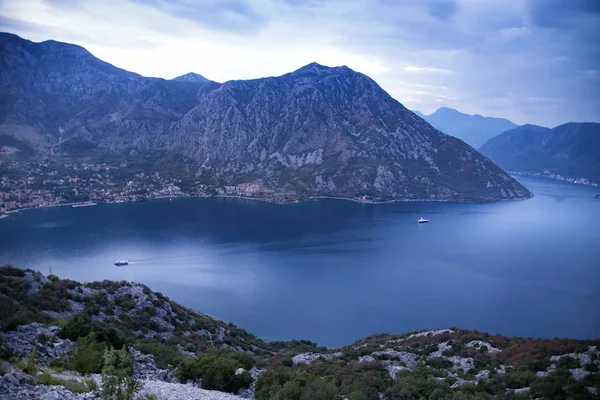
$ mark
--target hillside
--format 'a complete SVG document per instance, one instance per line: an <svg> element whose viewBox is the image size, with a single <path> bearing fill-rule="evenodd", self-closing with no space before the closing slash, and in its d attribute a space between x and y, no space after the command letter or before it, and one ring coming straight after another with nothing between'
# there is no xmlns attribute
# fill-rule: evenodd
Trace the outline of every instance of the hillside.
<svg viewBox="0 0 600 400"><path fill-rule="evenodd" d="M0 88L4 95L0 107L0 157L10 162L44 158L61 165L77 162L109 163L113 167L131 164L129 179L141 172L176 176L186 181L188 186L207 185L219 189L235 185L253 185L253 197L278 196L283 202L317 196L330 196L379 200L452 200L456 201L516 199L531 196L527 190L487 159L462 142L442 134L390 96L370 78L346 67L328 67L313 63L282 76L243 81L205 82L191 74L170 81L139 76L101 61L81 47L53 41L34 43L9 34L0 34Z"/></svg>
<svg viewBox="0 0 600 400"><path fill-rule="evenodd" d="M563 180L577 181L583 183L590 182L600 184L600 124L596 123L568 123L552 129L531 125L526 125L506 132L488 141L479 150L484 154L506 170L522 173L545 176Z"/></svg>
<svg viewBox="0 0 600 400"><path fill-rule="evenodd" d="M421 116L434 127L439 130L449 135L459 138L473 147L477 148L493 137L505 131L516 128L518 125L506 119L502 118L487 117L479 115L473 115L462 113L454 109L443 107L436 110L433 114Z"/></svg>
<svg viewBox="0 0 600 400"><path fill-rule="evenodd" d="M145 286L133 283L104 281L85 284L6 266L0 268L0 322L2 329L0 383L0 398L96 398L108 377L102 356L110 347L126 349L120 353L132 363L127 373L142 382L141 393L153 394L162 399L194 397L208 399L236 399L222 390L258 399L418 399L422 398L463 399L593 398L600 389L598 340L544 339L511 338L455 328L395 335L382 334L372 336L340 349L326 349L308 341L266 342L241 329L175 303ZM197 382L200 378L204 389L184 382Z"/></svg>

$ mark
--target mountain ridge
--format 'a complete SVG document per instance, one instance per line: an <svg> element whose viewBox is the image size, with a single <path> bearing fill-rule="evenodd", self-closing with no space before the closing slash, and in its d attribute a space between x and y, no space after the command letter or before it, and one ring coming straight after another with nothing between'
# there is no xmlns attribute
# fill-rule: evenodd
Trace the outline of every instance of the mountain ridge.
<svg viewBox="0 0 600 400"><path fill-rule="evenodd" d="M5 103L0 105L0 134L20 140L45 156L66 159L122 158L124 163L133 155L160 152L181 157L180 172L199 183L217 186L245 184L258 185L263 194L278 190L282 199L293 200L316 196L327 196L381 200L450 200L454 201L520 199L532 194L488 160L458 140L441 134L394 99L370 78L345 66L327 67L314 62L282 76L223 82L185 82L142 77L88 57L29 42L20 42L13 38L0 41L3 56L0 60L0 86L7 94ZM40 59L28 57L27 47L46 55ZM13 154L23 154L18 146Z"/></svg>

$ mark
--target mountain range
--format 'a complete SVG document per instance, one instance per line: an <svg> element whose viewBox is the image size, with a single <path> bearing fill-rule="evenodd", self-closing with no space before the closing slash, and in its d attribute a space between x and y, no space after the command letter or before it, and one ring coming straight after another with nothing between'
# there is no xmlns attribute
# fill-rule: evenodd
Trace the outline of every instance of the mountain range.
<svg viewBox="0 0 600 400"><path fill-rule="evenodd" d="M178 160L179 174L185 173L199 182L218 186L245 183L256 184L269 191L285 191L291 200L316 196L333 196L351 198L367 196L375 200L497 200L529 197L530 192L486 158L460 140L443 134L395 100L370 78L345 66L332 68L313 63L279 77L216 83L195 74L188 74L173 80L145 77L116 67L98 59L80 46L54 41L35 43L4 32L0 37L0 89L3 94L0 103L0 157L13 160L25 157L44 157L53 160L127 160L132 157L161 156L164 162L154 162L150 167Z"/></svg>
<svg viewBox="0 0 600 400"><path fill-rule="evenodd" d="M571 180L587 180L591 182L600 184L600 123L567 123L551 129L533 125L525 125L505 132L491 139L480 148L481 152L506 170Z"/></svg>
<svg viewBox="0 0 600 400"><path fill-rule="evenodd" d="M459 138L475 148L482 146L486 141L499 134L505 131L516 128L518 125L506 119L466 114L454 109L445 107L441 107L433 113L428 115L415 111L415 113L424 119L437 129L449 135Z"/></svg>

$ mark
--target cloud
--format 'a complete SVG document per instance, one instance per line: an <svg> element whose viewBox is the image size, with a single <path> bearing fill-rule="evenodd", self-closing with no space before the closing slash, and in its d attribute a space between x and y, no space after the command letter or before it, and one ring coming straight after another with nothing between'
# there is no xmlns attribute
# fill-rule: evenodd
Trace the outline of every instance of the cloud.
<svg viewBox="0 0 600 400"><path fill-rule="evenodd" d="M266 17L255 10L249 1L239 0L205 0L201 1L185 0L132 0L135 2L144 5L148 5L153 7L172 16L189 20L200 25L219 30L240 33L251 33L255 32L263 26L267 21Z"/></svg>
<svg viewBox="0 0 600 400"><path fill-rule="evenodd" d="M600 120L600 82L596 71L600 71L600 0L453 0L172 0L0 0L0 28L36 41L54 39L83 45L96 56L117 66L145 75L169 78L193 71L218 81L280 75L314 61L326 65L344 65L369 75L394 97L409 107L431 112L441 105L458 108L465 112L506 117L520 123L528 122L551 126L571 120Z"/></svg>
<svg viewBox="0 0 600 400"><path fill-rule="evenodd" d="M405 71L410 72L426 72L447 73L451 73L452 71L445 69L441 68L427 67L422 67L410 65L401 68Z"/></svg>
<svg viewBox="0 0 600 400"><path fill-rule="evenodd" d="M458 13L459 7L455 0L430 0L428 3L428 10L430 15L438 19L443 20L447 20L453 17Z"/></svg>

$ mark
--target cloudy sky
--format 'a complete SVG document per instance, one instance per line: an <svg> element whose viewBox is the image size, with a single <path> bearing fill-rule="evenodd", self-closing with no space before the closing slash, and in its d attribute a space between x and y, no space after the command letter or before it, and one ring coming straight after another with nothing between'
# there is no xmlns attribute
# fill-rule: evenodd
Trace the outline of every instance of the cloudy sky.
<svg viewBox="0 0 600 400"><path fill-rule="evenodd" d="M429 113L441 106L448 106L469 113L509 118L515 122L554 126L569 121L600 121L600 0L0 0L0 30L14 33L34 41L53 39L82 45L98 57L115 65L148 76L171 78L193 70L215 81L280 75L314 61L330 66L345 65L370 76L407 107Z"/></svg>

